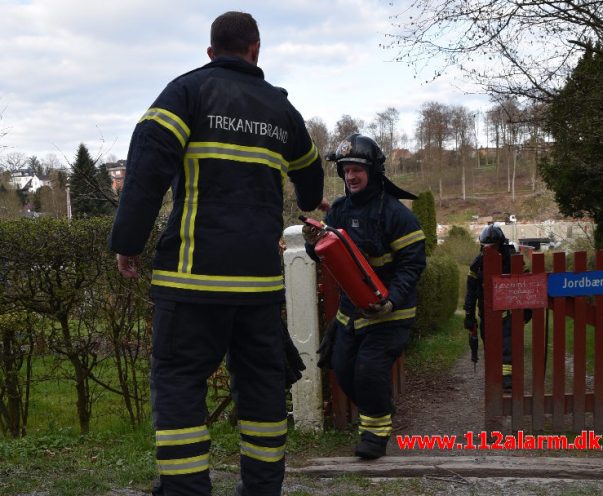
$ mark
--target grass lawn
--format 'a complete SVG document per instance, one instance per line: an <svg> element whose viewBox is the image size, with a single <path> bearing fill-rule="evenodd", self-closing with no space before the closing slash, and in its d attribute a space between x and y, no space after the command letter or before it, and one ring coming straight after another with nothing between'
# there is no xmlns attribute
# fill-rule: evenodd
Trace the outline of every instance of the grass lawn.
<svg viewBox="0 0 603 496"><path fill-rule="evenodd" d="M79 435L73 385L65 380L55 379L36 383L32 391L30 416L27 436L16 440L0 437L0 496L10 496L44 491L50 496L85 496L103 495L115 488L129 488L148 491L156 477L154 459L154 433L149 419L139 427L132 429L125 415L119 398L110 393L100 394L96 404L90 434ZM466 335L462 328L462 319L456 316L443 326L441 331L414 341L406 354L406 362L409 373L428 370L435 374L451 366L466 349ZM290 428L287 445L289 465L302 464L308 457L335 456L342 451L348 451L355 439L356 432L331 430L323 433L303 433ZM228 494L236 482L239 446L238 430L225 418L211 425L212 445L212 467L222 473L232 473L230 477L215 480L216 494ZM345 494L387 494L388 484L381 485L372 492L365 492L372 485L363 478L343 478L339 482L351 491ZM39 360L36 364L36 371L40 374L50 372L50 364ZM313 493L300 489L289 494L300 496Z"/></svg>

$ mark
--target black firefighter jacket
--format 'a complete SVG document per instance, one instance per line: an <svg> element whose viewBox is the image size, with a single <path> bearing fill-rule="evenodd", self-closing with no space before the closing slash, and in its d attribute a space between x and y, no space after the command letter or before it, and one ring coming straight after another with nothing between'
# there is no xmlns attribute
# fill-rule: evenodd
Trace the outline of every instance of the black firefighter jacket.
<svg viewBox="0 0 603 496"><path fill-rule="evenodd" d="M470 266L466 282L466 292L464 306L465 312L475 318L475 311L477 306L480 324L483 328L484 303L483 284L483 252L481 252L475 257ZM511 271L511 256L516 253L514 246L507 244L503 244L500 249L502 261L502 274L509 274Z"/></svg>
<svg viewBox="0 0 603 496"><path fill-rule="evenodd" d="M350 318L354 319L353 326L356 331L361 333L376 326L396 326L400 321L415 318L417 301L416 286L426 265L425 244L425 236L414 214L397 199L387 193L380 192L361 205L355 205L349 196L339 198L333 204L324 221L333 228L343 228L366 256L369 263L388 290L390 299L394 306L393 312L380 319L366 319L358 316L357 310L343 291L341 295L340 307L336 318L343 325L350 325Z"/></svg>
<svg viewBox="0 0 603 496"><path fill-rule="evenodd" d="M142 252L168 188L172 188L173 206L167 225L156 247L151 288L152 296L173 300L206 303L258 304L282 301L284 290L278 242L282 233L283 190L287 177L294 183L299 209L312 210L320 203L323 191L323 172L318 152L306 130L303 119L281 91L265 81L261 69L237 58L221 57L200 68L180 76L168 85L140 120L133 133L128 156L125 182L110 239L110 248L117 253L132 256Z"/></svg>

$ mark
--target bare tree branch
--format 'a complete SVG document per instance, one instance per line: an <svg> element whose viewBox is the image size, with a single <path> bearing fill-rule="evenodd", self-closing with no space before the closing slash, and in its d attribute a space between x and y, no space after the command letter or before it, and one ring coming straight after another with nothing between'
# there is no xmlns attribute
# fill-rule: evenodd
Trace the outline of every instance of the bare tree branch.
<svg viewBox="0 0 603 496"><path fill-rule="evenodd" d="M471 82L480 86L488 93L509 96L513 95L548 102L561 86L582 53L603 40L603 3L599 0L571 0L567 1L537 0L414 0L405 11L391 18L392 32L386 36L388 41L383 47L396 53L395 60L405 62L419 72L436 60L438 64L432 76L436 78L452 67L460 69Z"/></svg>

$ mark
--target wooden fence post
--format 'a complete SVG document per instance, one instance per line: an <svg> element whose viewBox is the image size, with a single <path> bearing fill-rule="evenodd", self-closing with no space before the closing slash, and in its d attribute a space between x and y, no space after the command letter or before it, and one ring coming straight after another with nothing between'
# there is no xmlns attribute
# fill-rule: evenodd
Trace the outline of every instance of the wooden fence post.
<svg viewBox="0 0 603 496"><path fill-rule="evenodd" d="M594 396L594 427L597 432L603 432L603 295L595 295L595 347ZM596 255L596 270L603 270L603 250L599 250Z"/></svg>
<svg viewBox="0 0 603 496"><path fill-rule="evenodd" d="M573 372L573 432L579 432L584 429L585 423L585 404L586 382L586 324L587 302L586 297L583 296L574 298L574 329ZM587 268L587 264L586 251L574 252L574 272L585 272Z"/></svg>
<svg viewBox="0 0 603 496"><path fill-rule="evenodd" d="M545 377L546 371L545 348L548 344L545 338L545 326L547 321L545 312L548 312L548 308L537 308L533 310L532 319L532 409L532 428L534 432L540 432L544 431L544 418L545 410L544 405L545 399ZM544 253L532 253L532 273L537 274L541 274L545 272Z"/></svg>
<svg viewBox="0 0 603 496"><path fill-rule="evenodd" d="M487 430L498 430L500 420L503 414L502 389L502 311L493 311L493 276L500 275L502 266L501 256L494 246L485 246L484 251L484 259L483 263L484 273L484 314L486 332L485 339L485 425Z"/></svg>
<svg viewBox="0 0 603 496"><path fill-rule="evenodd" d="M565 339L566 327L565 323L566 313L566 297L555 297L553 303L554 324L553 325L553 430L556 432L564 432L565 396ZM566 268L566 256L565 252L555 252L553 258L554 272L565 272Z"/></svg>
<svg viewBox="0 0 603 496"><path fill-rule="evenodd" d="M511 313L512 345L512 428L515 432L522 428L524 412L524 309L514 309ZM523 273L523 256L519 254L511 256L511 274L516 275Z"/></svg>

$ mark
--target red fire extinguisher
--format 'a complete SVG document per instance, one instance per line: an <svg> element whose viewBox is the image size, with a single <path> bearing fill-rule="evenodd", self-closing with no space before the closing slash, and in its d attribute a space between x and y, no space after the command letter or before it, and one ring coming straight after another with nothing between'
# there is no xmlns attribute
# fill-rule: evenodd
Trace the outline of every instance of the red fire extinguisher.
<svg viewBox="0 0 603 496"><path fill-rule="evenodd" d="M311 218L300 216L299 218L306 224L326 232L315 245L315 252L323 265L330 273L355 306L364 309L368 308L370 304L384 304L388 296L388 291L351 238L343 229L335 229Z"/></svg>

